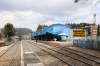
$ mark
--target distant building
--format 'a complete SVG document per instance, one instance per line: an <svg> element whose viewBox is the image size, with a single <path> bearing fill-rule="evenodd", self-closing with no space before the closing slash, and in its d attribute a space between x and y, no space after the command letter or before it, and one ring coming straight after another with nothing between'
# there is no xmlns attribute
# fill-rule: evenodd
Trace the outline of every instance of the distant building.
<svg viewBox="0 0 100 66"><path fill-rule="evenodd" d="M32 39L34 37L35 40L37 38L39 40L44 40L49 41L54 40L55 37L58 41L62 40L66 40L66 37L72 37L72 31L70 27L70 26L62 24L53 24L43 29L41 30L43 31L33 34L32 35ZM60 35L61 33L62 35ZM63 34L64 34L65 35L63 35Z"/></svg>
<svg viewBox="0 0 100 66"><path fill-rule="evenodd" d="M22 38L25 39L30 39L30 35L22 35Z"/></svg>
<svg viewBox="0 0 100 66"><path fill-rule="evenodd" d="M97 28L99 27L95 26L91 26L93 25L90 26L86 26L82 28L86 30L86 35L87 37L90 36L93 38L91 39L96 39L97 35Z"/></svg>
<svg viewBox="0 0 100 66"><path fill-rule="evenodd" d="M91 26L91 35L93 39L96 39L97 37L97 28L99 27L95 26Z"/></svg>

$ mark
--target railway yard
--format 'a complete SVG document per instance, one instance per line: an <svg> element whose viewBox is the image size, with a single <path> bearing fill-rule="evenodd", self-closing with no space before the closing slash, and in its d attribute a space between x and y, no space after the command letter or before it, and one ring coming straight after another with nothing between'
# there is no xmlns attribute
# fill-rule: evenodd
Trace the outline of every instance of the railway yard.
<svg viewBox="0 0 100 66"><path fill-rule="evenodd" d="M12 44L6 49L1 51L0 54L0 66L100 66L100 53L95 51L93 53L84 52L87 51L85 50L89 51L88 49L83 49L83 52L81 48L80 50L78 49L79 50L74 49L76 47L72 46L73 45L67 46L62 46L59 44L52 43L46 42L39 42L35 43L37 42L30 40L21 40L23 41L18 41ZM99 55L94 54L96 53ZM73 49L72 47L73 47L74 47ZM92 49L91 51L92 52Z"/></svg>
<svg viewBox="0 0 100 66"><path fill-rule="evenodd" d="M3 0L1 1L0 2L0 66L100 66L100 17L100 0L41 0Z"/></svg>

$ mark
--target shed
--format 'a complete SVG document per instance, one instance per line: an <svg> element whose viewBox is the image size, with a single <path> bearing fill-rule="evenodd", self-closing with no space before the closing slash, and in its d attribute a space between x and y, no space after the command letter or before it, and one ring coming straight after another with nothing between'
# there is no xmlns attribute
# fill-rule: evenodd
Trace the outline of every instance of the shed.
<svg viewBox="0 0 100 66"><path fill-rule="evenodd" d="M50 41L55 39L53 38L57 38L58 42L60 40L65 40L66 39L66 36L71 37L72 35L72 28L71 30L70 26L62 24L53 24L43 29L42 30L42 31L35 34L32 34L32 35L35 39L37 36L37 39L42 40L47 40ZM61 35L58 34L62 34L60 33L65 33L67 35L64 35L65 38L61 38Z"/></svg>

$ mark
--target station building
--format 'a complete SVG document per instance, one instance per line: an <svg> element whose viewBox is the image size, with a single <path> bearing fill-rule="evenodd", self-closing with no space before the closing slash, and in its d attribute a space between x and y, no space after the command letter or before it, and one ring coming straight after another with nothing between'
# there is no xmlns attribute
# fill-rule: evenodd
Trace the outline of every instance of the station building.
<svg viewBox="0 0 100 66"><path fill-rule="evenodd" d="M48 41L54 41L54 39L57 39L57 41L62 41L66 40L66 37L72 37L72 28L71 30L70 26L62 24L53 24L43 29L39 32L34 34L32 34L32 38L39 40Z"/></svg>
<svg viewBox="0 0 100 66"><path fill-rule="evenodd" d="M82 28L86 30L86 34L87 38L89 36L91 36L92 39L96 39L97 37L97 30L98 26L94 26L90 25L92 26L86 26Z"/></svg>

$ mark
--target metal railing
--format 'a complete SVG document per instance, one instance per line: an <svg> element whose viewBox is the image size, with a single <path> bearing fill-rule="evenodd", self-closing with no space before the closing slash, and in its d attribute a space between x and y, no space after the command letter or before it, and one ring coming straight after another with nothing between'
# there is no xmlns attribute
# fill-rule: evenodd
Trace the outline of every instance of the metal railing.
<svg viewBox="0 0 100 66"><path fill-rule="evenodd" d="M96 38L98 39L93 40L95 39L73 39L73 42L74 46L81 47L81 48L85 48L92 49L100 51L100 39Z"/></svg>

